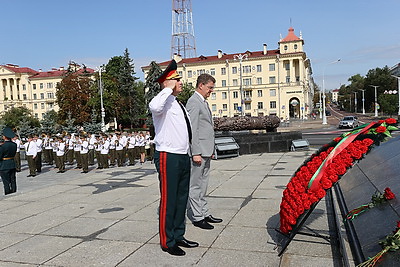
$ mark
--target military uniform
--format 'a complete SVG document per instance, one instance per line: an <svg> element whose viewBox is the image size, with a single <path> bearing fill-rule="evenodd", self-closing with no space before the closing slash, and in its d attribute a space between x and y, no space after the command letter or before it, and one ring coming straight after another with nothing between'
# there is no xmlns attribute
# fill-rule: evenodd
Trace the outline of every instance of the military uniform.
<svg viewBox="0 0 400 267"><path fill-rule="evenodd" d="M16 165L14 159L16 152L17 148L17 144L11 141L11 140L15 135L11 128L7 127L3 130L3 135L5 140L4 144L0 146L0 174L3 182L5 195L17 192L16 175Z"/></svg>

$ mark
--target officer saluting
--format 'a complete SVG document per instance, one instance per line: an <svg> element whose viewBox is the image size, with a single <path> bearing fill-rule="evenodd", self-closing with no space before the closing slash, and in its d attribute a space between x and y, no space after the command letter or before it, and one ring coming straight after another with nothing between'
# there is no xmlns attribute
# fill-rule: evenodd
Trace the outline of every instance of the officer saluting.
<svg viewBox="0 0 400 267"><path fill-rule="evenodd" d="M185 230L185 214L188 197L190 174L190 159L188 153L191 136L191 128L190 123L186 109L176 100L176 96L182 91L182 85L181 78L176 71L177 67L176 63L173 59L169 65L163 73L157 80L161 85L162 91L153 98L149 104L149 107L152 114L155 130L155 139L156 151L154 157L156 167L159 174L160 190L159 229L160 243L162 250L172 255L179 256L185 255L185 251L179 247L185 247L189 248L199 246L197 242L190 241L184 238Z"/></svg>
<svg viewBox="0 0 400 267"><path fill-rule="evenodd" d="M3 182L5 195L17 192L16 177L16 165L14 159L16 153L17 147L16 143L12 142L11 140L15 135L11 128L5 127L3 131L4 144L0 146L0 174Z"/></svg>

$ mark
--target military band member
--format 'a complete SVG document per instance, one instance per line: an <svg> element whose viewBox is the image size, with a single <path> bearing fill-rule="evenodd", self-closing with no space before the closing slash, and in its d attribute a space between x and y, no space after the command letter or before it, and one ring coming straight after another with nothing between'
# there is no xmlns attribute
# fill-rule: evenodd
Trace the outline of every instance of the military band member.
<svg viewBox="0 0 400 267"><path fill-rule="evenodd" d="M116 148L117 161L118 167L122 167L124 164L124 144L120 133L116 133L117 139L115 140Z"/></svg>
<svg viewBox="0 0 400 267"><path fill-rule="evenodd" d="M96 136L95 147L95 153L97 161L98 167L98 169L103 169L103 166L101 158L101 151L103 142L101 137L100 136Z"/></svg>
<svg viewBox="0 0 400 267"><path fill-rule="evenodd" d="M127 139L127 151L129 162L129 166L131 166L135 165L135 156L136 158L135 148L136 140L135 136L131 133L129 133Z"/></svg>
<svg viewBox="0 0 400 267"><path fill-rule="evenodd" d="M137 139L138 154L140 158L140 163L143 164L145 160L145 148L146 140L144 135L143 132L141 132L137 135Z"/></svg>
<svg viewBox="0 0 400 267"><path fill-rule="evenodd" d="M94 165L95 151L95 146L96 138L94 134L89 133L88 140L89 138L89 146L88 159L89 165Z"/></svg>
<svg viewBox="0 0 400 267"><path fill-rule="evenodd" d="M87 140L87 136L82 136L81 139L81 144L80 149L81 147L80 153L82 168L83 169L82 173L88 173L88 166L89 162L88 161L89 143Z"/></svg>
<svg viewBox="0 0 400 267"><path fill-rule="evenodd" d="M16 167L16 172L21 172L21 163L20 150L23 146L20 139L19 139L18 135L15 135L13 139L13 142L15 142L17 146L16 154L14 158L15 163Z"/></svg>
<svg viewBox="0 0 400 267"><path fill-rule="evenodd" d="M37 155L37 146L34 140L32 135L30 135L29 137L28 135L28 139L27 143L24 144L24 146L26 150L26 154L29 170L29 175L26 177L35 177L36 175L36 166L35 159Z"/></svg>
<svg viewBox="0 0 400 267"><path fill-rule="evenodd" d="M50 135L51 134L47 134L44 138L43 140L44 154L44 161L50 165L53 165L53 149L52 144L54 140L53 139Z"/></svg>
<svg viewBox="0 0 400 267"><path fill-rule="evenodd" d="M109 168L108 156L109 150L110 142L107 135L105 134L103 134L103 142L101 147L100 156L102 163L103 168Z"/></svg>
<svg viewBox="0 0 400 267"><path fill-rule="evenodd" d="M66 146L67 145L66 157L69 165L72 165L74 162L74 136L69 134L67 136Z"/></svg>
<svg viewBox="0 0 400 267"><path fill-rule="evenodd" d="M41 172L42 164L42 154L43 142L41 138L37 135L35 135L34 138L34 140L37 146L37 156L35 158L36 170L39 174Z"/></svg>
<svg viewBox="0 0 400 267"><path fill-rule="evenodd" d="M65 151L67 148L66 144L62 136L59 136L58 139L57 143L55 144L56 150L56 155L57 157L56 164L59 170L58 173L64 173L65 171Z"/></svg>
<svg viewBox="0 0 400 267"><path fill-rule="evenodd" d="M78 135L76 135L74 139L74 149L73 147L74 152L74 156L76 160L77 166L78 169L82 168L82 164L80 152L81 148L81 141Z"/></svg>
<svg viewBox="0 0 400 267"><path fill-rule="evenodd" d="M110 140L109 152L110 158L110 166L115 166L116 156L116 145L115 143L116 139L116 135L114 134L112 134Z"/></svg>

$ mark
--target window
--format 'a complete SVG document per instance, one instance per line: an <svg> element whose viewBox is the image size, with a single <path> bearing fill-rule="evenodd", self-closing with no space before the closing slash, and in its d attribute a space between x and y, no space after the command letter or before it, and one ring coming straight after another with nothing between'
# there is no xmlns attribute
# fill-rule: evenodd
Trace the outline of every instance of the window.
<svg viewBox="0 0 400 267"><path fill-rule="evenodd" d="M243 66L243 73L250 73L251 71L251 66L249 65L245 65L247 66Z"/></svg>
<svg viewBox="0 0 400 267"><path fill-rule="evenodd" d="M26 90L26 85L24 83L22 86L23 90Z"/></svg>
<svg viewBox="0 0 400 267"><path fill-rule="evenodd" d="M269 83L271 84L275 84L276 83L276 79L275 76L270 76L269 79Z"/></svg>
<svg viewBox="0 0 400 267"><path fill-rule="evenodd" d="M44 88L44 84L42 83L40 83L40 89L43 89Z"/></svg>
<svg viewBox="0 0 400 267"><path fill-rule="evenodd" d="M290 83L290 76L286 76L286 83Z"/></svg>
<svg viewBox="0 0 400 267"><path fill-rule="evenodd" d="M258 102L257 107L259 109L263 109L263 102Z"/></svg>
<svg viewBox="0 0 400 267"><path fill-rule="evenodd" d="M211 68L213 69L210 69L210 75L215 76L215 68Z"/></svg>
<svg viewBox="0 0 400 267"><path fill-rule="evenodd" d="M233 86L238 86L238 80L237 79L233 79Z"/></svg>
<svg viewBox="0 0 400 267"><path fill-rule="evenodd" d="M202 74L206 73L205 70L206 69L202 69L197 71L198 76L200 76Z"/></svg>
<svg viewBox="0 0 400 267"><path fill-rule="evenodd" d="M179 76L183 77L183 75L182 71L178 71Z"/></svg>
<svg viewBox="0 0 400 267"><path fill-rule="evenodd" d="M263 78L259 77L257 79L257 84L260 84L258 85L262 84L262 79Z"/></svg>
<svg viewBox="0 0 400 267"><path fill-rule="evenodd" d="M212 111L215 112L217 111L217 108L216 104L212 104Z"/></svg>
<svg viewBox="0 0 400 267"><path fill-rule="evenodd" d="M275 109L276 107L276 101L270 101L270 107L271 109Z"/></svg>
<svg viewBox="0 0 400 267"><path fill-rule="evenodd" d="M226 80L223 80L221 81L222 87L226 87Z"/></svg>
<svg viewBox="0 0 400 267"><path fill-rule="evenodd" d="M42 119L44 118L45 114L46 113L42 113L41 115Z"/></svg>
<svg viewBox="0 0 400 267"><path fill-rule="evenodd" d="M245 91L244 92L244 96L247 97L252 97L252 91L251 90L247 90Z"/></svg>
<svg viewBox="0 0 400 267"><path fill-rule="evenodd" d="M38 113L36 113L34 114L35 118L38 118Z"/></svg>
<svg viewBox="0 0 400 267"><path fill-rule="evenodd" d="M238 110L238 103L234 103L234 110Z"/></svg>
<svg viewBox="0 0 400 267"><path fill-rule="evenodd" d="M223 111L227 111L227 104L223 104Z"/></svg>
<svg viewBox="0 0 400 267"><path fill-rule="evenodd" d="M34 90L36 89L36 84L34 84L32 85Z"/></svg>
<svg viewBox="0 0 400 267"><path fill-rule="evenodd" d="M44 99L44 93L40 93L40 98L43 99Z"/></svg>
<svg viewBox="0 0 400 267"><path fill-rule="evenodd" d="M47 103L47 108L49 109L53 109L54 105L53 103Z"/></svg>
<svg viewBox="0 0 400 267"><path fill-rule="evenodd" d="M251 103L245 103L245 110L251 110Z"/></svg>
<svg viewBox="0 0 400 267"><path fill-rule="evenodd" d="M222 68L221 69L221 75L226 75L226 68L224 67Z"/></svg>
<svg viewBox="0 0 400 267"><path fill-rule="evenodd" d="M211 93L211 98L212 100L216 100L216 93Z"/></svg>
<svg viewBox="0 0 400 267"><path fill-rule="evenodd" d="M53 83L47 83L47 88L49 89L53 88Z"/></svg>
<svg viewBox="0 0 400 267"><path fill-rule="evenodd" d="M287 50L288 48L288 46L286 44L284 47L284 50Z"/></svg>
<svg viewBox="0 0 400 267"><path fill-rule="evenodd" d="M294 44L294 49L296 50L298 48L297 44Z"/></svg>
<svg viewBox="0 0 400 267"><path fill-rule="evenodd" d="M45 108L45 104L43 103L41 103L41 109L44 109Z"/></svg>
<svg viewBox="0 0 400 267"><path fill-rule="evenodd" d="M238 92L234 91L233 94L233 98L238 98Z"/></svg>
<svg viewBox="0 0 400 267"><path fill-rule="evenodd" d="M188 84L189 86L193 86L192 82L189 82Z"/></svg>
<svg viewBox="0 0 400 267"><path fill-rule="evenodd" d="M227 92L222 92L222 99L227 99Z"/></svg>
<svg viewBox="0 0 400 267"><path fill-rule="evenodd" d="M256 68L257 68L257 72L261 72L262 70L262 66L261 65L257 65Z"/></svg>
<svg viewBox="0 0 400 267"><path fill-rule="evenodd" d="M37 109L38 107L37 103L34 104L34 109Z"/></svg>
<svg viewBox="0 0 400 267"><path fill-rule="evenodd" d="M35 94L33 94L33 99L36 100L37 99L37 95Z"/></svg>
<svg viewBox="0 0 400 267"><path fill-rule="evenodd" d="M54 93L50 92L48 93L47 94L47 98L52 99L54 98Z"/></svg>
<svg viewBox="0 0 400 267"><path fill-rule="evenodd" d="M275 71L275 64L273 63L274 64L269 64L269 71Z"/></svg>
<svg viewBox="0 0 400 267"><path fill-rule="evenodd" d="M270 89L270 96L276 96L276 89Z"/></svg>
<svg viewBox="0 0 400 267"><path fill-rule="evenodd" d="M246 87L247 86L251 85L251 78L246 78L244 80L243 78L243 83Z"/></svg>
<svg viewBox="0 0 400 267"><path fill-rule="evenodd" d="M188 73L188 78L191 78L193 74L191 70L189 70Z"/></svg>
<svg viewBox="0 0 400 267"><path fill-rule="evenodd" d="M27 95L25 94L23 94L23 100L27 100Z"/></svg>
<svg viewBox="0 0 400 267"><path fill-rule="evenodd" d="M237 67L232 67L232 74L236 74L237 72Z"/></svg>
<svg viewBox="0 0 400 267"><path fill-rule="evenodd" d="M263 95L263 91L262 90L258 90L257 93L258 97L262 97Z"/></svg>
<svg viewBox="0 0 400 267"><path fill-rule="evenodd" d="M285 70L290 70L290 63L286 63L284 64Z"/></svg>

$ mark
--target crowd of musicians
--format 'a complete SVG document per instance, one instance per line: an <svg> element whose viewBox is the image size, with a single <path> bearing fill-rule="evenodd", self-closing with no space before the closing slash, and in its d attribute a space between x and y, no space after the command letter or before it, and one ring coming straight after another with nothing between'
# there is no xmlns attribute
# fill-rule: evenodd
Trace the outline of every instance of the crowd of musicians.
<svg viewBox="0 0 400 267"><path fill-rule="evenodd" d="M76 164L76 168L82 169L82 173L88 173L90 165L98 164L97 169L107 168L114 166L134 165L137 158L140 164L144 163L146 159L152 159L154 150L152 140L149 132L143 132L123 133L117 132L109 134L102 133L96 134L82 132L78 134L67 134L69 133L58 134L54 136L47 134L29 136L25 142L21 141L17 135L12 139L17 145L17 153L14 159L16 164L16 171L21 172L21 160L20 151L24 148L29 169L29 173L28 177L33 177L40 173L42 168L42 164L46 163L50 165L55 165L58 173L64 173L66 170L65 165L71 165Z"/></svg>

